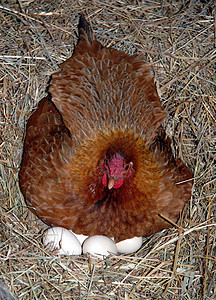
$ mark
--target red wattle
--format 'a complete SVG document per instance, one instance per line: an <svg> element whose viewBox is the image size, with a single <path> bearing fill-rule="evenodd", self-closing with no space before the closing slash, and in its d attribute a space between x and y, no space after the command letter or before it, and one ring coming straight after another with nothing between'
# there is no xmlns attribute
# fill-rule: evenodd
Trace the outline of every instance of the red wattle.
<svg viewBox="0 0 216 300"><path fill-rule="evenodd" d="M118 179L113 186L113 188L117 189L118 188L123 184L123 179Z"/></svg>
<svg viewBox="0 0 216 300"><path fill-rule="evenodd" d="M115 183L112 188L115 188L116 189L120 187L123 183L123 179L118 179ZM102 183L106 188L108 184L107 175L108 174L104 174L102 178Z"/></svg>
<svg viewBox="0 0 216 300"><path fill-rule="evenodd" d="M106 187L107 187L107 183L108 185L107 180L107 174L104 174L102 178L102 184Z"/></svg>

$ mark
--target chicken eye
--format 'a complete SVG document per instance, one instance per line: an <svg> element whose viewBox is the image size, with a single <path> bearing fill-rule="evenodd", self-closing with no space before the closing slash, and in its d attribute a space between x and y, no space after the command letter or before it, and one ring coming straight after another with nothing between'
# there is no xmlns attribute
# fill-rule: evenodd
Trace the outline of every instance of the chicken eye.
<svg viewBox="0 0 216 300"><path fill-rule="evenodd" d="M133 163L131 162L127 164L126 165L124 168L125 171L129 170L131 167L132 169Z"/></svg>

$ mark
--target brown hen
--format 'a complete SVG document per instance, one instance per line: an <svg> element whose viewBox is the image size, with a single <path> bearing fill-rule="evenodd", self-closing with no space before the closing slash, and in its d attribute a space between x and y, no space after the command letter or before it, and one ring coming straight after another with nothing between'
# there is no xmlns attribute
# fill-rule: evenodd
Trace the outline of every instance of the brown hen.
<svg viewBox="0 0 216 300"><path fill-rule="evenodd" d="M190 197L192 184L190 171L180 159L175 160L171 149L170 140L161 126L166 114L162 109L161 104L150 68L140 55L128 55L121 51L105 47L95 39L90 26L81 14L78 27L79 31L79 41L72 56L60 66L60 71L53 74L48 96L40 101L38 107L31 116L27 125L21 169L19 175L21 188L30 209L48 225L61 226L80 234L89 235L105 235L114 238L118 241L136 236L148 236L170 226L170 224L159 216L161 214L176 222L184 205Z"/></svg>

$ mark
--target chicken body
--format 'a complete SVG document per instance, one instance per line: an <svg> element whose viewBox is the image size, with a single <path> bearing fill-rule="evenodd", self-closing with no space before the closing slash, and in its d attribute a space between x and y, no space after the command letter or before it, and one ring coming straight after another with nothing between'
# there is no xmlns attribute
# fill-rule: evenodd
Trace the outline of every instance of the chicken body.
<svg viewBox="0 0 216 300"><path fill-rule="evenodd" d="M192 177L191 173L184 163L179 159L175 160L171 148L170 141L160 124L167 115L162 109L161 104L149 66L145 63L140 55L129 56L123 52L102 46L95 38L89 25L81 15L79 25L79 42L75 49L73 56L63 63L59 72L53 74L48 96L40 101L38 106L28 121L25 138L22 163L19 175L21 189L31 210L49 225L60 226L72 230L76 233L87 235L105 235L114 238L118 241L136 236L148 236L171 225L158 215L162 214L176 222L185 203L190 198L192 182L186 180Z"/></svg>

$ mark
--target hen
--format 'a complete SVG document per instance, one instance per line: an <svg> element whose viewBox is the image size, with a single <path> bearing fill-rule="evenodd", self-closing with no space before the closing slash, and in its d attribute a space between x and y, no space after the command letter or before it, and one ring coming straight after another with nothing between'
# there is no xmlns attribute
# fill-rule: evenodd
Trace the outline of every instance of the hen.
<svg viewBox="0 0 216 300"><path fill-rule="evenodd" d="M143 60L141 55L128 55L121 51L102 46L95 38L91 28L82 14L78 25L79 40L72 57L61 64L60 71L53 74L47 97L41 100L27 123L22 162L19 177L22 192L30 209L48 225L59 226L72 230L76 233L90 236L95 235L106 235L119 241L137 236L148 236L172 225L160 217L160 213L175 223L185 203L190 198L192 184L190 171L180 159L175 159L172 153L170 140L161 125L166 115L162 108L150 68Z"/></svg>

